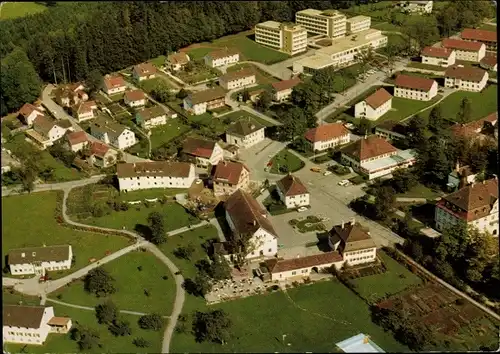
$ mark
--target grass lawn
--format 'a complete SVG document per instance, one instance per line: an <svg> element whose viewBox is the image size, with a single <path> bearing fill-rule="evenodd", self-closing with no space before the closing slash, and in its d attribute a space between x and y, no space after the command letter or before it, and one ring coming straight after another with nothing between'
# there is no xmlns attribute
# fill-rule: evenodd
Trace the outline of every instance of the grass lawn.
<svg viewBox="0 0 500 354"><path fill-rule="evenodd" d="M359 292L361 297L372 303L376 303L387 295L389 296L400 292L413 285L417 285L422 283L421 279L382 251L377 251L378 255L385 265L387 269L385 273L366 276L351 280L357 287L357 291Z"/></svg>
<svg viewBox="0 0 500 354"><path fill-rule="evenodd" d="M461 91L455 92L444 99L440 104L442 109L443 117L452 121L455 121L462 99L467 97L471 103L471 116L472 120L477 120L497 111L498 107L497 94L497 85L492 84L488 84L488 86L480 93ZM431 110L427 110L421 113L422 117L427 119ZM394 99L393 100L393 107L394 105Z"/></svg>
<svg viewBox="0 0 500 354"><path fill-rule="evenodd" d="M425 63L411 61L407 66L410 67L422 69L427 70L431 70L436 71L443 72L443 76L444 74L445 68L436 65L424 64Z"/></svg>
<svg viewBox="0 0 500 354"><path fill-rule="evenodd" d="M165 79L164 81L162 78L157 77L155 78L141 81L139 85L142 90L147 93L150 94L153 89L157 86L160 85L164 86L168 86L169 89L171 89L170 84L169 86Z"/></svg>
<svg viewBox="0 0 500 354"><path fill-rule="evenodd" d="M150 141L151 139L151 148L154 149L172 140L186 132L191 129L189 126L185 125L178 118L168 120L166 124L162 126L153 128L151 131Z"/></svg>
<svg viewBox="0 0 500 354"><path fill-rule="evenodd" d="M165 63L166 57L165 55L161 55L157 57L149 60L147 61L149 62L156 66L156 67L160 67L164 65Z"/></svg>
<svg viewBox="0 0 500 354"><path fill-rule="evenodd" d="M124 93L119 93L111 95L107 96L114 102L117 102L122 101L124 97Z"/></svg>
<svg viewBox="0 0 500 354"><path fill-rule="evenodd" d="M237 111L235 111L227 114L220 118L224 120L229 119L235 121L242 119L245 119L249 117L266 127L274 126L274 124L255 115L245 111L241 110Z"/></svg>
<svg viewBox="0 0 500 354"><path fill-rule="evenodd" d="M497 26L495 25L486 24L482 24L479 28L480 29L490 31L496 32L497 30Z"/></svg>
<svg viewBox="0 0 500 354"><path fill-rule="evenodd" d="M56 245L71 244L75 258L75 263L69 271L57 271L51 274L52 278L59 278L75 271L89 264L89 259L94 258L98 259L103 258L107 250L114 252L128 245L130 241L124 237L98 234L74 230L58 225L54 217L54 211L56 204L56 192L44 192L31 195L10 196L2 198L3 207L2 212L2 249L2 261L4 266L5 255L13 248L30 247L46 245Z"/></svg>
<svg viewBox="0 0 500 354"><path fill-rule="evenodd" d="M397 97L393 97L392 102L392 109L377 120L377 122L381 122L387 120L400 121L413 115L440 100L442 96L439 94L430 101L421 101L402 98ZM425 111L420 114L423 116Z"/></svg>
<svg viewBox="0 0 500 354"><path fill-rule="evenodd" d="M9 289L4 287L2 291L2 303L5 305L9 304L10 305L18 305L20 304L25 305L36 306L40 305L40 299L36 296L31 296L16 292L12 289Z"/></svg>
<svg viewBox="0 0 500 354"><path fill-rule="evenodd" d="M401 27L388 22L382 22L373 24L373 21L372 24L371 28L377 29L382 31L395 32L401 32Z"/></svg>
<svg viewBox="0 0 500 354"><path fill-rule="evenodd" d="M414 198L423 198L432 199L436 198L440 196L440 193L436 192L425 186L419 183L419 184L411 189L407 192L403 194L398 194L397 197Z"/></svg>
<svg viewBox="0 0 500 354"><path fill-rule="evenodd" d="M217 49L209 47L199 47L201 48L197 48L191 49L188 51L188 53L192 61L193 60L199 60L203 59L205 55Z"/></svg>
<svg viewBox="0 0 500 354"><path fill-rule="evenodd" d="M258 68L254 65L249 63L245 63L241 64L237 64L229 67L227 69L228 72L235 71L245 68L249 68L250 69L254 72L256 76L256 80L257 84L261 85L265 85L272 84L272 83L280 81L280 80ZM250 91L255 89L257 88L250 88Z"/></svg>
<svg viewBox="0 0 500 354"><path fill-rule="evenodd" d="M132 315L120 314L121 317L129 322L132 333L130 336L116 338L112 335L104 324L98 324L93 311L84 310L51 303L47 301L47 305L54 306L54 313L58 316L66 316L72 318L73 325L79 324L96 330L100 336L99 342L103 347L96 347L85 352L90 353L143 353L160 352L163 335L163 329L157 332L144 330L140 329L137 323L139 316ZM43 346L36 345L27 347L27 352L35 354L54 353L76 353L80 352L77 342L71 339L71 333L66 334L49 334L47 340ZM149 348L137 348L131 342L137 337L142 337L151 343ZM19 353L25 344L5 344L5 349L13 353Z"/></svg>
<svg viewBox="0 0 500 354"><path fill-rule="evenodd" d="M279 167L287 166L289 172L295 172L299 170L304 167L305 163L287 149L283 149L271 159L272 164L270 172L276 174L287 174L288 172L284 173L279 170Z"/></svg>
<svg viewBox="0 0 500 354"><path fill-rule="evenodd" d="M17 18L35 14L47 10L46 6L38 2L4 2L1 8L0 13L0 20Z"/></svg>
<svg viewBox="0 0 500 354"><path fill-rule="evenodd" d="M56 299L56 296L61 295L60 301L83 306L93 307L109 299L113 301L120 310L134 311L148 313L157 313L167 316L171 313L175 296L175 282L174 277L167 268L156 256L149 252L133 251L103 266L115 279L116 292L109 296L99 298L85 291L83 280L78 280L50 294L49 298ZM146 296L144 291L147 289L151 295ZM165 275L168 279L162 279ZM142 270L137 269L141 266Z"/></svg>

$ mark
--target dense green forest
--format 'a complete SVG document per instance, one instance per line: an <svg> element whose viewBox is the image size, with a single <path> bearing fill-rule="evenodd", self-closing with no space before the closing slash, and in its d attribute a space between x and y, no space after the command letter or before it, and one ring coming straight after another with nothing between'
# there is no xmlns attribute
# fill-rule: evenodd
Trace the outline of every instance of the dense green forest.
<svg viewBox="0 0 500 354"><path fill-rule="evenodd" d="M138 63L197 42L212 40L222 36L250 29L257 23L265 20L288 21L293 20L295 12L307 8L325 9L330 8L345 9L357 4L369 2L360 0L334 0L330 1L251 1L233 2L214 1L124 2L98 2L50 3L47 12L0 22L0 54L2 61L0 98L2 115L17 109L25 102L35 99L40 92L41 82L54 82L84 80L94 68L104 74ZM457 19L447 24L446 30L461 24Z"/></svg>

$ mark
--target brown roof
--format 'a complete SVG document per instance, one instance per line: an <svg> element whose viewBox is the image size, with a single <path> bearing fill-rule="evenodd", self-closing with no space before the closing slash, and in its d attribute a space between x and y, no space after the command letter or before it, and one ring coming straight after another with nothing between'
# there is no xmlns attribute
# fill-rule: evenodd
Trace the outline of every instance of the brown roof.
<svg viewBox="0 0 500 354"><path fill-rule="evenodd" d="M473 29L467 28L463 30L461 34L461 38L469 40L492 42L497 42L497 33L496 31L492 31L477 29Z"/></svg>
<svg viewBox="0 0 500 354"><path fill-rule="evenodd" d="M155 74L157 70L156 71L156 67L152 64L147 62L146 63L142 63L135 66L134 67L133 69L137 75L138 74L141 77L145 76L149 76Z"/></svg>
<svg viewBox="0 0 500 354"><path fill-rule="evenodd" d="M105 144L100 142L94 141L92 143L90 151L91 151L91 155L96 155L102 158L103 157L104 157L109 150L110 148L106 145Z"/></svg>
<svg viewBox="0 0 500 354"><path fill-rule="evenodd" d="M304 135L307 140L311 142L327 141L344 136L350 133L348 131L341 123L332 123L328 124L324 124L312 129L308 130Z"/></svg>
<svg viewBox="0 0 500 354"><path fill-rule="evenodd" d="M76 108L78 114L91 112L93 108L97 106L95 102L96 101L87 101L83 102L80 102L76 107Z"/></svg>
<svg viewBox="0 0 500 354"><path fill-rule="evenodd" d="M191 163L181 162L153 161L155 162L122 163L117 165L117 174L118 178L123 178L147 176L172 177L188 177L190 172L191 167Z"/></svg>
<svg viewBox="0 0 500 354"><path fill-rule="evenodd" d="M210 158L217 142L208 140L196 138L188 137L183 144L182 152L186 154L204 158Z"/></svg>
<svg viewBox="0 0 500 354"><path fill-rule="evenodd" d="M195 104L212 101L217 99L224 98L226 93L222 87L214 87L216 88L209 89L202 91L191 93L188 97L191 101L194 105Z"/></svg>
<svg viewBox="0 0 500 354"><path fill-rule="evenodd" d="M485 56L480 62L480 64L485 65L491 67L495 67L493 66L497 65L497 57L495 56Z"/></svg>
<svg viewBox="0 0 500 354"><path fill-rule="evenodd" d="M297 77L287 80L283 80L278 82L272 83L272 87L277 91L281 91L289 89L294 87L300 83L301 81L299 77Z"/></svg>
<svg viewBox="0 0 500 354"><path fill-rule="evenodd" d="M30 306L8 305L3 305L3 326L37 329L41 328L41 323L46 306Z"/></svg>
<svg viewBox="0 0 500 354"><path fill-rule="evenodd" d="M392 95L383 88L380 88L374 93L366 98L365 101L368 105L374 109L376 109L381 106L392 98Z"/></svg>
<svg viewBox="0 0 500 354"><path fill-rule="evenodd" d="M265 127L250 117L248 117L239 120L231 124L227 129L227 133L232 134L230 135L246 136L255 132L261 129L265 128Z"/></svg>
<svg viewBox="0 0 500 354"><path fill-rule="evenodd" d="M71 321L71 319L67 317L53 317L48 321L48 325L53 326L66 326L69 321Z"/></svg>
<svg viewBox="0 0 500 354"><path fill-rule="evenodd" d="M208 54L206 55L214 59L218 59L233 56L240 53L236 52L238 51L226 49L221 49L223 50L219 50L211 52Z"/></svg>
<svg viewBox="0 0 500 354"><path fill-rule="evenodd" d="M87 133L86 135L85 131L79 131L77 132L72 132L68 134L67 135L67 139L70 145L74 145L79 144L84 142L88 142Z"/></svg>
<svg viewBox="0 0 500 354"><path fill-rule="evenodd" d="M52 128L56 125L55 121L45 116L37 116L33 122L34 127L37 132L41 132L45 135L47 135Z"/></svg>
<svg viewBox="0 0 500 354"><path fill-rule="evenodd" d="M480 82L484 77L487 72L482 69L470 66L461 66L454 65L449 67L445 71L445 77L457 78L465 81Z"/></svg>
<svg viewBox="0 0 500 354"><path fill-rule="evenodd" d="M265 261L265 263L270 273L276 274L277 273L296 270L306 268L314 267L332 263L341 262L343 258L338 251L333 251L304 257L288 259L272 259Z"/></svg>
<svg viewBox="0 0 500 354"><path fill-rule="evenodd" d="M228 183L232 185L236 185L239 183L241 175L245 168L249 173L249 169L242 163L238 162L224 161L220 161L215 167L213 178L213 182L224 183Z"/></svg>
<svg viewBox="0 0 500 354"><path fill-rule="evenodd" d="M144 100L146 97L145 93L143 91L139 90L129 90L131 91L126 91L124 97L126 100L130 102Z"/></svg>
<svg viewBox="0 0 500 354"><path fill-rule="evenodd" d="M111 119L106 116L100 116L95 120L91 126L91 133L98 132L102 134L106 133L108 136L116 138L120 136L125 130L130 130L128 127L115 121Z"/></svg>
<svg viewBox="0 0 500 354"><path fill-rule="evenodd" d="M451 128L452 132L456 135L469 136L475 134L480 133L483 128L485 128L485 124L489 124L494 125L498 119L498 111L476 121L465 124L455 123Z"/></svg>
<svg viewBox="0 0 500 354"><path fill-rule="evenodd" d="M423 48L420 55L424 56L440 58L449 58L453 51L453 50L448 48L436 47L428 46L424 48Z"/></svg>
<svg viewBox="0 0 500 354"><path fill-rule="evenodd" d="M30 264L34 262L49 261L63 261L69 259L70 249L71 246L67 245L56 245L58 246L37 247L33 247L13 249L9 251L8 256L8 261L9 265L24 264Z"/></svg>
<svg viewBox="0 0 500 354"><path fill-rule="evenodd" d="M390 120L387 120L377 125L375 129L381 129L396 133L403 135L407 135L407 126L404 125L398 122Z"/></svg>
<svg viewBox="0 0 500 354"><path fill-rule="evenodd" d="M300 179L290 174L289 174L277 182L276 181L276 185L285 196L292 196L306 194L308 193L307 189L304 184L300 180Z"/></svg>
<svg viewBox="0 0 500 354"><path fill-rule="evenodd" d="M432 87L435 82L435 80L417 76L412 76L403 74L399 74L396 78L395 82L395 86L398 87L414 89L429 91Z"/></svg>
<svg viewBox="0 0 500 354"><path fill-rule="evenodd" d="M360 161L397 151L398 150L384 139L375 135L373 135L366 138L358 140L349 145L345 147L341 150L344 154L348 155Z"/></svg>
<svg viewBox="0 0 500 354"><path fill-rule="evenodd" d="M256 76L253 70L249 68L245 68L236 71L228 72L219 78L220 81L230 82L233 81L252 76Z"/></svg>
<svg viewBox="0 0 500 354"><path fill-rule="evenodd" d="M141 110L136 113L138 115L145 121L147 121L153 118L159 117L167 114L167 111L161 106L157 105L156 105L149 108L145 108ZM170 110L168 113L171 115L172 113Z"/></svg>
<svg viewBox="0 0 500 354"><path fill-rule="evenodd" d="M333 227L330 231L330 236L332 239L332 243L337 243L335 242L341 240L341 248L342 252L348 252L363 249L376 247L375 243L369 234L369 231L358 223L353 222L349 222L342 225L337 225Z"/></svg>
<svg viewBox="0 0 500 354"><path fill-rule="evenodd" d="M104 83L107 88L110 89L126 86L125 80L124 80L122 76L116 75L112 76L106 76L104 79Z"/></svg>
<svg viewBox="0 0 500 354"><path fill-rule="evenodd" d="M61 119L57 121L56 124L57 125L62 128L67 129L72 128L72 124L70 120L68 119Z"/></svg>
<svg viewBox="0 0 500 354"><path fill-rule="evenodd" d="M178 53L174 53L168 56L167 60L171 63L174 64L179 64L183 65L189 62L189 57L186 53L182 52Z"/></svg>
<svg viewBox="0 0 500 354"><path fill-rule="evenodd" d="M224 205L226 211L229 215L237 233L237 234L242 235L253 234L261 227L276 237L278 236L267 216L266 210L261 208L258 202L249 194L241 190L236 190L227 200Z"/></svg>
<svg viewBox="0 0 500 354"><path fill-rule="evenodd" d="M26 118L27 117L34 111L37 111L38 114L43 115L43 112L39 109L33 105L29 103L25 103L18 112L18 114L19 114Z"/></svg>
<svg viewBox="0 0 500 354"><path fill-rule="evenodd" d="M442 46L446 48L463 50L468 51L475 51L475 52L479 51L484 44L480 42L470 41L463 41L465 40L447 38L442 40Z"/></svg>

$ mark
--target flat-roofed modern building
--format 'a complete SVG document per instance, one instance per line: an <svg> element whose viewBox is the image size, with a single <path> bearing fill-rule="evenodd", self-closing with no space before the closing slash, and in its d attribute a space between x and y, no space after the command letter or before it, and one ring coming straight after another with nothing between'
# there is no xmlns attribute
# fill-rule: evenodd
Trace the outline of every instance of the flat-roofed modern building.
<svg viewBox="0 0 500 354"><path fill-rule="evenodd" d="M255 26L255 42L268 46L288 54L293 55L303 52L307 50L307 31L302 26L291 23L282 23L274 21L265 21L267 22L260 23Z"/></svg>
<svg viewBox="0 0 500 354"><path fill-rule="evenodd" d="M329 37L334 38L344 37L346 34L346 16L340 12L335 10L326 10L304 9L306 10L298 11L295 16L296 23L302 25L308 32L318 34L323 34Z"/></svg>
<svg viewBox="0 0 500 354"><path fill-rule="evenodd" d="M347 34L351 34L359 32L370 29L371 25L371 17L367 16L360 15L350 18L349 17L346 21L346 30Z"/></svg>

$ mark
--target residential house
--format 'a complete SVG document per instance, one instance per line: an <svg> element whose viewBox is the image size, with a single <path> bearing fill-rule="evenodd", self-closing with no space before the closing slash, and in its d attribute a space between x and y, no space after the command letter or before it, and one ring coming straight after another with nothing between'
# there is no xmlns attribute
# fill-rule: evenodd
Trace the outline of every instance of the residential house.
<svg viewBox="0 0 500 354"><path fill-rule="evenodd" d="M134 79L134 80L139 82L145 80L152 79L156 77L157 70L155 66L151 63L145 62L147 63L142 63L134 66L132 71L132 75Z"/></svg>
<svg viewBox="0 0 500 354"><path fill-rule="evenodd" d="M260 23L255 26L255 42L275 49L292 56L307 50L307 32L305 28L299 24L289 23L282 23L274 21L265 21L267 22Z"/></svg>
<svg viewBox="0 0 500 354"><path fill-rule="evenodd" d="M199 115L204 113L208 110L214 109L225 106L225 98L226 94L224 90L220 87L215 87L204 91L194 92L188 95L183 101L183 108L190 113L195 115Z"/></svg>
<svg viewBox="0 0 500 354"><path fill-rule="evenodd" d="M209 52L204 58L205 65L209 67L214 68L225 66L233 64L238 63L240 58L240 54L237 51L225 49Z"/></svg>
<svg viewBox="0 0 500 354"><path fill-rule="evenodd" d="M239 120L231 124L228 128L226 132L226 142L229 144L233 144L238 146L242 148L248 148L262 141L264 141L265 137L265 127L250 117Z"/></svg>
<svg viewBox="0 0 500 354"><path fill-rule="evenodd" d="M496 177L480 183L474 183L464 187L453 193L446 195L437 202L435 210L435 214L436 230L441 231L460 222L464 222L469 226L473 226L482 232L486 231L494 236L498 236L498 181Z"/></svg>
<svg viewBox="0 0 500 354"><path fill-rule="evenodd" d="M299 77L297 77L287 80L283 80L278 82L272 83L273 91L273 99L277 102L282 102L290 99L294 87L298 85L301 81Z"/></svg>
<svg viewBox="0 0 500 354"><path fill-rule="evenodd" d="M458 137L458 136L466 138L470 143L477 141L485 141L488 139L496 139L494 136L494 128L497 124L498 118L498 111L485 117L475 121L464 124L458 123L454 124L451 128L453 135Z"/></svg>
<svg viewBox="0 0 500 354"><path fill-rule="evenodd" d="M458 39L447 38L442 40L442 46L445 48L455 50L456 54L456 60L461 60L475 62L479 62L485 57L486 53L486 47L484 43L473 41L466 41Z"/></svg>
<svg viewBox="0 0 500 354"><path fill-rule="evenodd" d="M136 107L145 106L147 101L147 100L146 96L144 92L140 90L129 90L131 91L126 91L124 97L124 102L127 106L132 107Z"/></svg>
<svg viewBox="0 0 500 354"><path fill-rule="evenodd" d="M185 65L190 62L190 56L183 52L178 52L180 53L174 53L169 55L166 60L165 64L170 71L178 71L184 68Z"/></svg>
<svg viewBox="0 0 500 354"><path fill-rule="evenodd" d="M248 86L256 83L256 78L255 73L250 68L245 68L237 71L228 72L219 78L219 82L220 86L227 90L231 90L237 88Z"/></svg>
<svg viewBox="0 0 500 354"><path fill-rule="evenodd" d="M309 146L312 151L322 151L326 150L330 148L334 148L339 145L349 143L350 139L349 131L345 128L343 124L339 123L331 123L329 124L323 124L309 130L304 135L305 139L309 142Z"/></svg>
<svg viewBox="0 0 500 354"><path fill-rule="evenodd" d="M127 86L126 82L125 81L122 76L118 75L107 75L104 77L104 81L103 90L106 94L111 95L122 93L126 90Z"/></svg>
<svg viewBox="0 0 500 354"><path fill-rule="evenodd" d="M426 101L430 101L437 95L438 91L438 85L435 80L429 79L422 77L399 74L396 78L395 82L394 95L396 97L417 100Z"/></svg>
<svg viewBox="0 0 500 354"><path fill-rule="evenodd" d="M376 120L382 116L389 111L392 107L392 95L383 88L380 88L374 93L363 100L359 102L355 105L355 117L360 118L364 117L370 120Z"/></svg>
<svg viewBox="0 0 500 354"><path fill-rule="evenodd" d="M486 45L486 49L490 51L496 51L497 45L497 31L492 31L477 29L466 28L462 32L460 36L462 40L469 41L474 41L483 43Z"/></svg>
<svg viewBox="0 0 500 354"><path fill-rule="evenodd" d="M194 165L189 163L181 162L153 161L155 162L122 163L117 165L117 175L120 191L131 191L143 189L160 188L190 188L196 178Z"/></svg>
<svg viewBox="0 0 500 354"><path fill-rule="evenodd" d="M71 268L73 256L72 247L69 245L60 245L56 246L33 247L14 249L10 250L7 257L7 262L12 275L27 275L34 274L44 276L48 270L49 271L67 270Z"/></svg>
<svg viewBox="0 0 500 354"><path fill-rule="evenodd" d="M67 127L61 126L61 121L56 121L48 117L44 116L38 116L33 122L33 129L26 130L26 134L30 139L30 140L43 150L49 146L52 146L54 142L62 138L68 129Z"/></svg>
<svg viewBox="0 0 500 354"><path fill-rule="evenodd" d="M72 111L74 116L77 120L79 122L89 120L95 117L95 110L97 110L97 105L95 101L83 101L78 104L72 107Z"/></svg>
<svg viewBox="0 0 500 354"><path fill-rule="evenodd" d="M414 164L416 160L416 155L415 151L411 149L405 150L398 150L384 139L376 135L372 135L363 139L358 140L341 149L341 160L343 164L350 166L359 173L365 176L370 180L391 174L395 169L406 168Z"/></svg>
<svg viewBox="0 0 500 354"><path fill-rule="evenodd" d="M231 144L227 144L227 145L223 147L223 158L226 159L237 159L238 155L240 151L240 148L236 145Z"/></svg>
<svg viewBox="0 0 500 354"><path fill-rule="evenodd" d="M23 123L29 126L32 126L35 119L40 116L45 116L44 111L41 107L37 107L32 104L28 103L25 103L18 112L18 116Z"/></svg>
<svg viewBox="0 0 500 354"><path fill-rule="evenodd" d="M113 165L117 162L117 152L101 142L97 142L93 141L90 147L90 154L87 160L89 164L96 166L100 168L106 168Z"/></svg>
<svg viewBox="0 0 500 354"><path fill-rule="evenodd" d="M402 8L401 12L408 13L429 14L432 13L433 7L433 1L431 0L405 0L400 2L400 5Z"/></svg>
<svg viewBox="0 0 500 354"><path fill-rule="evenodd" d="M88 100L88 94L84 91L85 87L82 83L78 82L73 84L63 85L55 90L55 101L61 106L66 107L70 107L76 105L80 103Z"/></svg>
<svg viewBox="0 0 500 354"><path fill-rule="evenodd" d="M289 173L288 175L284 177L280 180L276 182L276 189L280 199L287 208L288 209L296 208L304 206L309 206L310 202L310 196L308 191L304 184L300 180L299 178Z"/></svg>
<svg viewBox="0 0 500 354"><path fill-rule="evenodd" d="M375 135L376 135L389 141L393 141L402 139L406 139L408 134L406 125L390 120L381 123L376 126L374 131Z"/></svg>
<svg viewBox="0 0 500 354"><path fill-rule="evenodd" d="M219 161L223 160L223 150L217 142L203 139L197 138L188 137L183 144L182 150L182 154L189 162L193 162L199 167L205 167L217 165Z"/></svg>
<svg viewBox="0 0 500 354"><path fill-rule="evenodd" d="M67 134L66 135L66 141L68 149L69 149L74 152L77 152L83 149L89 144L89 140L85 131L79 131L77 132L71 132Z"/></svg>
<svg viewBox="0 0 500 354"><path fill-rule="evenodd" d="M482 91L485 87L487 83L489 77L488 72L482 69L469 66L462 66L457 65L449 67L445 70L445 87L455 88L466 91L478 92Z"/></svg>
<svg viewBox="0 0 500 354"><path fill-rule="evenodd" d="M369 230L353 220L347 223L342 222L340 225L335 226L330 230L328 242L331 248L335 251L339 251L342 255L344 262L350 265L357 265L365 263L370 263L376 261L376 245L370 235L370 231Z"/></svg>
<svg viewBox="0 0 500 354"><path fill-rule="evenodd" d="M135 120L138 125L145 129L150 129L154 127L166 124L167 119L172 119L177 117L177 113L167 109L167 110L161 106L156 105L149 108L144 108L141 110L136 112Z"/></svg>
<svg viewBox="0 0 500 354"><path fill-rule="evenodd" d="M346 23L346 34L349 35L355 33L356 33L370 29L371 25L371 17L362 15L358 15L350 18L347 18Z"/></svg>
<svg viewBox="0 0 500 354"><path fill-rule="evenodd" d="M239 189L248 190L250 181L249 179L250 171L243 163L228 161L220 161L213 169L213 174L212 178L214 193L215 196L230 195Z"/></svg>
<svg viewBox="0 0 500 354"><path fill-rule="evenodd" d="M486 55L480 62L480 66L485 70L497 72L497 56L495 55Z"/></svg>
<svg viewBox="0 0 500 354"><path fill-rule="evenodd" d="M475 182L477 174L474 174L469 166L460 166L458 161L455 168L450 174L449 172L447 187L454 191L462 188Z"/></svg>
<svg viewBox="0 0 500 354"><path fill-rule="evenodd" d="M106 144L110 144L122 150L132 146L137 143L137 141L134 132L127 127L109 119L103 117L99 117L91 126L91 135L95 137L100 140Z"/></svg>
<svg viewBox="0 0 500 354"><path fill-rule="evenodd" d="M456 58L456 53L454 49L438 47L428 46L423 48L421 52L421 60L423 64L433 65L436 66L447 67L455 64Z"/></svg>
<svg viewBox="0 0 500 354"><path fill-rule="evenodd" d="M44 345L49 333L66 333L70 330L72 323L70 318L59 317L55 317L53 307L37 306L7 305L3 304L3 343L16 343L32 345Z"/></svg>

